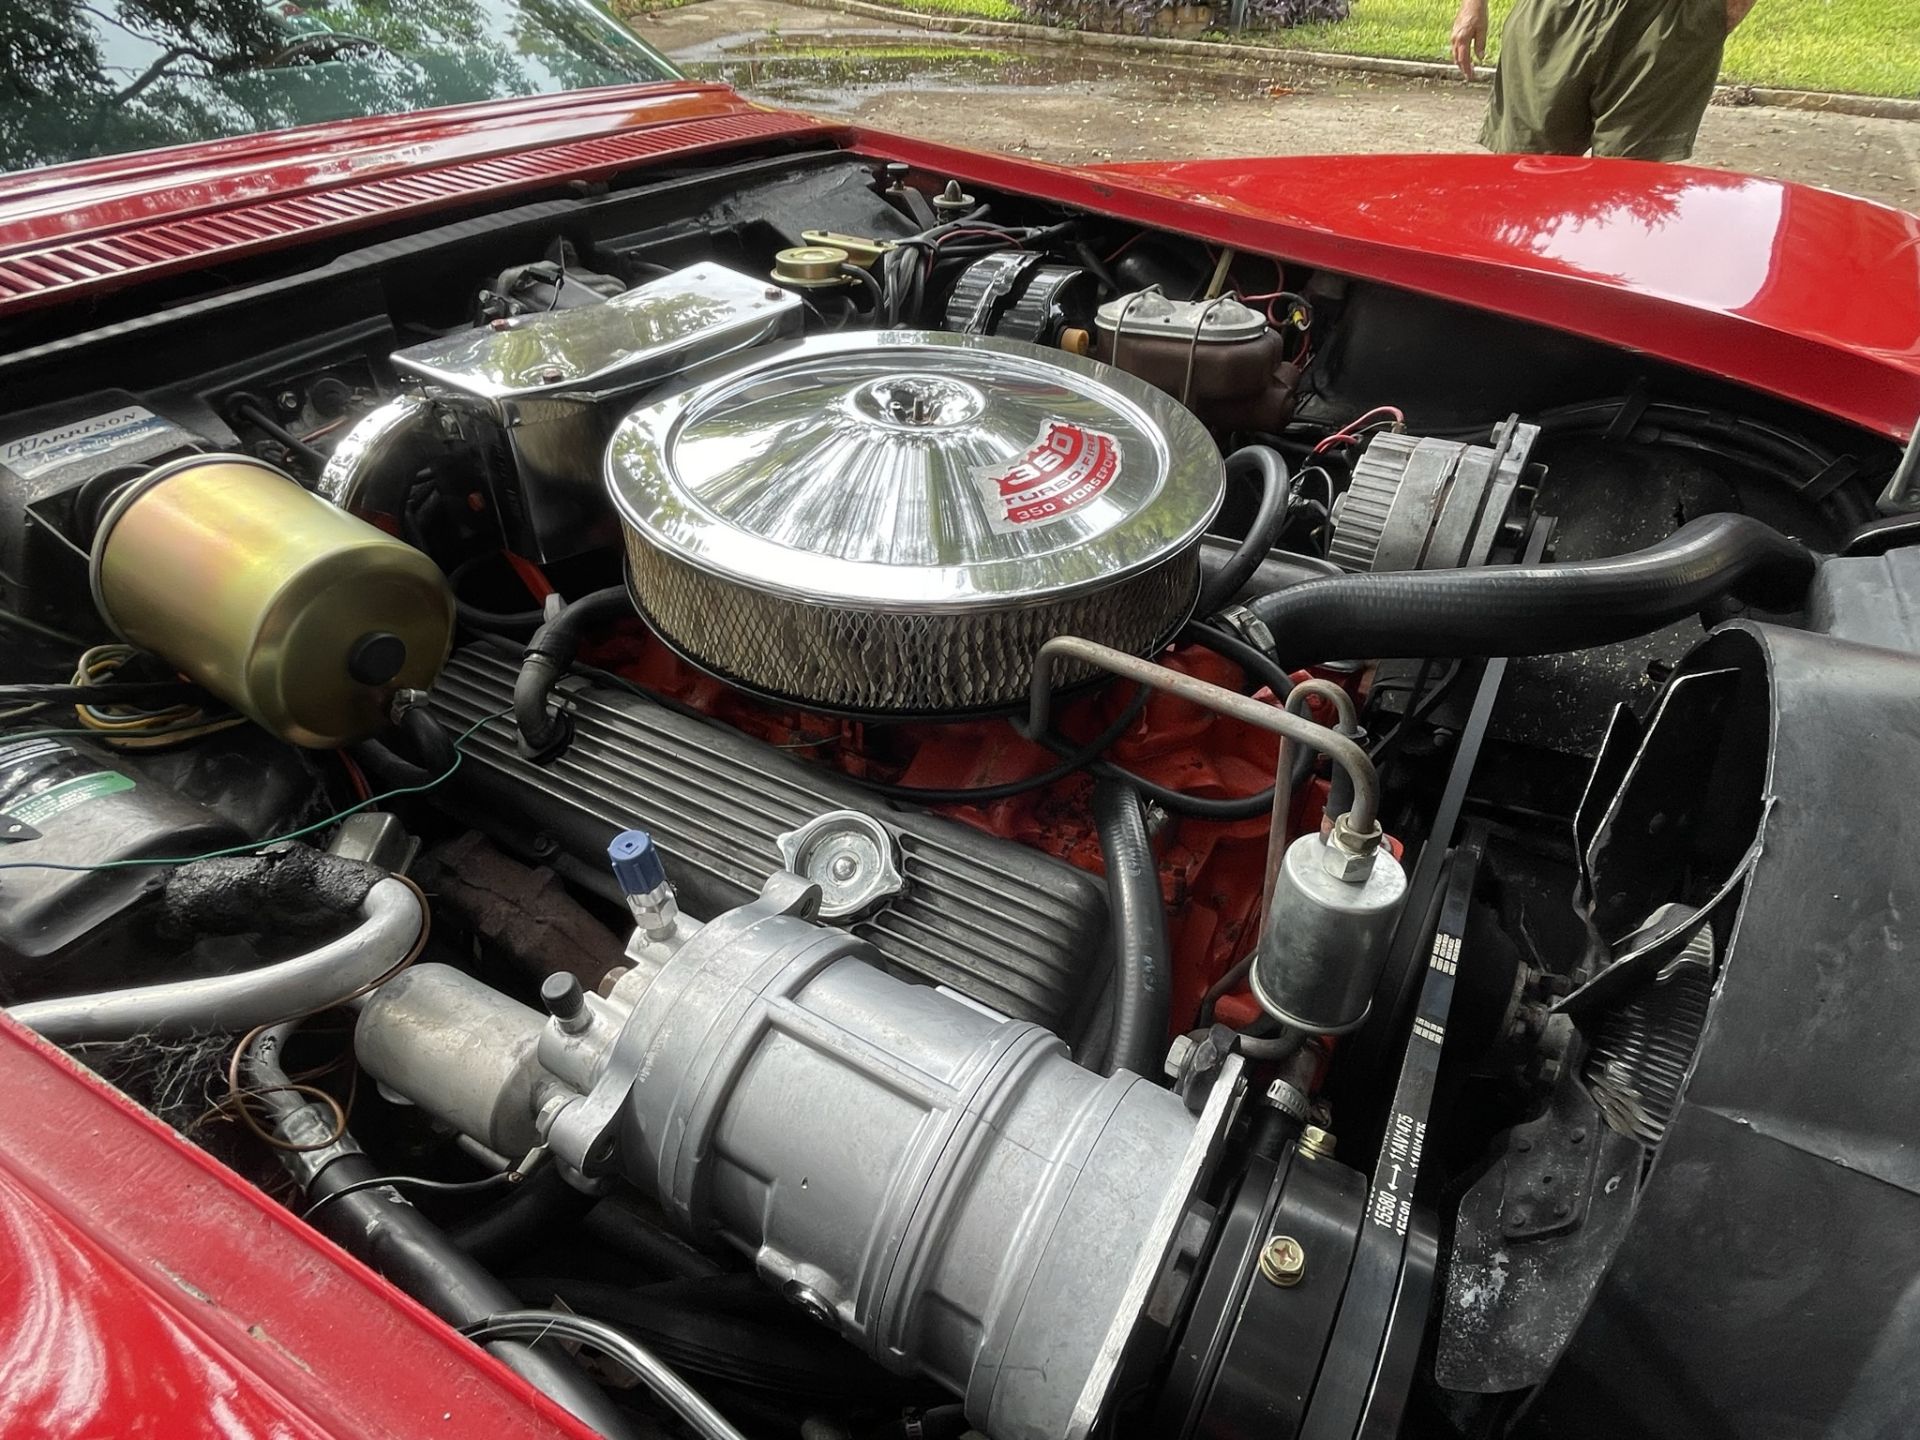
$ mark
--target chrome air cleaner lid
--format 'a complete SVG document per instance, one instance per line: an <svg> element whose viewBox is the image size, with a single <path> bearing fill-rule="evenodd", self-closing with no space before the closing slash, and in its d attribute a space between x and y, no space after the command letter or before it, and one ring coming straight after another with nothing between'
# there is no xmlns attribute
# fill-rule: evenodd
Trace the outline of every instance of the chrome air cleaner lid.
<svg viewBox="0 0 1920 1440"><path fill-rule="evenodd" d="M1096 362L1014 341L903 330L815 338L714 369L679 394L633 412L617 428L607 459L610 491L625 522L636 601L668 639L695 659L758 689L837 708L934 711L1002 704L1018 695L1039 643L1067 629L1139 652L1165 639L1187 614L1198 582L1196 542L1222 502L1224 465L1202 424L1166 394Z"/></svg>
<svg viewBox="0 0 1920 1440"><path fill-rule="evenodd" d="M690 563L763 591L818 603L835 599L937 610L1056 596L1109 583L1175 554L1196 540L1220 505L1224 476L1217 452L1198 421L1166 394L1095 362L1021 343L930 332L884 332L806 340L632 415L617 429L610 456L615 504L644 539Z"/></svg>

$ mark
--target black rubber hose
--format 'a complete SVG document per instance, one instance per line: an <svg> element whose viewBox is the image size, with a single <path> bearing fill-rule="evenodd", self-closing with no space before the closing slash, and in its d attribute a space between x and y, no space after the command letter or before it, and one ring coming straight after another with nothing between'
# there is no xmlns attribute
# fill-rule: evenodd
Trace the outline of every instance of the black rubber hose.
<svg viewBox="0 0 1920 1440"><path fill-rule="evenodd" d="M565 743L572 731L565 714L549 714L546 703L553 689L572 664L584 632L592 625L634 613L625 586L614 586L591 593L567 605L557 616L539 629L528 643L514 689L514 717L524 751L533 757L544 758Z"/></svg>
<svg viewBox="0 0 1920 1440"><path fill-rule="evenodd" d="M1359 574L1310 582L1252 600L1248 608L1274 633L1280 663L1293 666L1341 657L1461 658L1550 654L1602 646L1652 632L1695 613L1725 594L1779 611L1800 605L1814 574L1817 560L1807 547L1750 517L1716 513L1692 520L1652 547L1620 556L1561 564Z"/></svg>
<svg viewBox="0 0 1920 1440"><path fill-rule="evenodd" d="M718 1263L637 1210L628 1199L615 1195L602 1200L590 1210L580 1225L583 1238L637 1263L653 1273L675 1279L700 1282L723 1273Z"/></svg>
<svg viewBox="0 0 1920 1440"><path fill-rule="evenodd" d="M384 786L424 787L444 776L453 766L456 756L451 736L424 705L414 705L403 713L397 728L405 744L399 749L381 739L368 739L348 747L350 754Z"/></svg>
<svg viewBox="0 0 1920 1440"><path fill-rule="evenodd" d="M448 1231L451 1242L482 1265L492 1266L518 1260L555 1234L581 1219L598 1201L567 1183L556 1165L541 1166L519 1183L505 1199Z"/></svg>
<svg viewBox="0 0 1920 1440"><path fill-rule="evenodd" d="M1159 785L1109 762L1095 762L1089 768L1095 776L1127 785L1135 789L1143 799L1150 800L1172 813L1188 818L1224 823L1264 817L1270 813L1274 797L1272 786L1251 796L1220 798L1200 796ZM1050 737L1042 741L1058 751L1060 746Z"/></svg>
<svg viewBox="0 0 1920 1440"><path fill-rule="evenodd" d="M750 1275L731 1275L700 1283L696 1289L675 1285L637 1287L562 1276L540 1276L514 1280L515 1288L538 1304L555 1297L568 1309L618 1325L654 1350L671 1366L764 1392L770 1390L807 1401L868 1399L878 1390L904 1384L832 1333L808 1320L788 1302Z"/></svg>
<svg viewBox="0 0 1920 1440"><path fill-rule="evenodd" d="M1292 675L1261 650L1220 627L1196 620L1188 623L1181 638L1200 645L1241 666L1249 688L1266 687L1283 704L1294 689Z"/></svg>
<svg viewBox="0 0 1920 1440"><path fill-rule="evenodd" d="M348 751L373 779L380 782L379 788L424 787L435 781L444 771L431 771L405 758L383 742L370 739L348 746Z"/></svg>
<svg viewBox="0 0 1920 1440"><path fill-rule="evenodd" d="M453 1326L464 1326L521 1306L514 1292L455 1246L445 1234L409 1203L385 1189L370 1189L340 1196L317 1214L314 1224ZM660 1434L650 1427L642 1430L568 1360L517 1342L496 1342L486 1347L531 1383L604 1436L615 1438ZM343 1154L307 1183L308 1199L315 1202L352 1184L372 1179L380 1173L363 1154Z"/></svg>
<svg viewBox="0 0 1920 1440"><path fill-rule="evenodd" d="M918 804L983 804L1044 787L1089 766L1113 780L1124 783L1173 812L1197 818L1226 821L1258 817L1271 811L1272 790L1240 799L1216 800L1164 789L1120 767L1105 764L1099 757L1128 730L1144 709L1152 694L1142 688L1106 728L1083 746L1056 735L1044 736L1041 742L1062 758L1058 764L1021 780L968 789L934 789L891 785L855 776L856 782L892 800ZM1250 684L1266 685L1283 701L1292 689L1291 675L1264 652L1215 626L1193 621L1184 628L1181 640L1202 645L1242 666ZM1309 764L1312 756L1302 748Z"/></svg>
<svg viewBox="0 0 1920 1440"><path fill-rule="evenodd" d="M498 557L490 552L466 559L448 573L448 584L454 593L457 617L462 624L473 630L506 636L523 641L531 637L544 621L544 613L538 608L510 612L488 610L462 599L460 595L461 582L484 563L495 561Z"/></svg>
<svg viewBox="0 0 1920 1440"><path fill-rule="evenodd" d="M1124 1070L1153 1079L1160 1074L1168 1033L1172 971L1167 919L1157 865L1147 832L1144 808L1137 792L1127 784L1103 779L1094 789L1093 812L1106 870L1114 964L1114 1023L1105 1073Z"/></svg>
<svg viewBox="0 0 1920 1440"><path fill-rule="evenodd" d="M1261 491L1256 511L1244 536L1224 566L1216 571L1204 573L1196 614L1204 619L1231 602L1273 548L1274 538L1285 517L1291 494L1289 471L1283 458L1275 449L1261 445L1247 445L1233 452L1225 459L1228 482L1246 478L1259 480Z"/></svg>
<svg viewBox="0 0 1920 1440"><path fill-rule="evenodd" d="M262 408L251 402L244 402L234 407L235 414L245 420L291 453L296 454L314 469L315 480L323 472L328 462L328 456L293 433L277 421Z"/></svg>
<svg viewBox="0 0 1920 1440"><path fill-rule="evenodd" d="M1276 549L1261 559L1250 578L1242 584L1238 592L1227 597L1223 604L1247 599L1311 580L1338 576L1345 573L1338 565L1316 556ZM1202 538L1199 556L1203 577L1210 577L1230 563L1238 545L1222 537L1209 535Z"/></svg>
<svg viewBox="0 0 1920 1440"><path fill-rule="evenodd" d="M515 639L529 639L544 621L543 613L538 610L511 612L488 611L456 598L456 614L460 623L474 630L503 635Z"/></svg>
<svg viewBox="0 0 1920 1440"><path fill-rule="evenodd" d="M1275 798L1272 786L1251 796L1217 798L1194 795L1164 787L1117 765L1098 760L1089 761L1083 752L1075 752L1063 738L1050 734L1042 737L1040 742L1072 762L1062 768L1075 769L1085 765L1097 778L1131 787L1141 799L1150 800L1174 814L1195 819L1227 823L1269 816ZM1239 663L1248 672L1249 682L1257 679L1283 697L1293 688L1287 671L1270 657L1215 627L1190 621L1182 636Z"/></svg>
<svg viewBox="0 0 1920 1440"><path fill-rule="evenodd" d="M876 277L863 267L849 263L843 263L839 268L842 275L867 291L871 304L870 321L876 327L885 323L886 313L886 300L885 293Z"/></svg>
<svg viewBox="0 0 1920 1440"><path fill-rule="evenodd" d="M441 723L424 704L414 704L403 711L399 718L399 728L407 740L412 759L434 776L443 773L452 767L457 757L451 736Z"/></svg>

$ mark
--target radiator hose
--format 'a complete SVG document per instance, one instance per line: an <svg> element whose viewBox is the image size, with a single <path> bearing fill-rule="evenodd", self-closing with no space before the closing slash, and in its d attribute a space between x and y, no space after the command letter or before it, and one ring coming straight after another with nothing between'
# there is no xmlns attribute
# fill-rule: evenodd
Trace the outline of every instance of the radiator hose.
<svg viewBox="0 0 1920 1440"><path fill-rule="evenodd" d="M1247 607L1273 632L1277 657L1288 667L1346 657L1457 658L1551 654L1600 646L1643 635L1699 612L1710 602L1727 595L1777 611L1798 607L1815 573L1817 558L1805 546L1755 519L1737 514L1712 514L1690 521L1653 546L1619 556L1560 564L1358 574L1307 582L1256 598Z"/></svg>
<svg viewBox="0 0 1920 1440"><path fill-rule="evenodd" d="M1159 1077L1166 1045L1170 1011L1171 966L1167 920L1157 865L1148 836L1142 802L1135 789L1123 782L1102 779L1094 789L1093 809L1108 881L1114 966L1112 989L1114 1000L1113 1032L1105 1074L1123 1070L1152 1079Z"/></svg>

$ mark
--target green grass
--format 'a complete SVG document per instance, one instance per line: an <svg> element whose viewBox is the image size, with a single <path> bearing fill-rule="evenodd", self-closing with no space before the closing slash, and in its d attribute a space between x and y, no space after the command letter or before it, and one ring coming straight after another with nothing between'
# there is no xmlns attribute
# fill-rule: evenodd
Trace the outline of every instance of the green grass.
<svg viewBox="0 0 1920 1440"><path fill-rule="evenodd" d="M1450 30L1458 5L1452 0L1354 0L1350 16L1346 21L1320 23L1262 32L1258 39L1282 46L1336 53L1410 59L1439 60L1448 59ZM1499 27L1514 0L1492 0L1492 32L1495 38L1489 59L1497 49Z"/></svg>
<svg viewBox="0 0 1920 1440"><path fill-rule="evenodd" d="M1920 96L1920 0L1762 0L1729 40L1725 65L1727 78L1744 83L1907 97Z"/></svg>
<svg viewBox="0 0 1920 1440"><path fill-rule="evenodd" d="M1726 82L1904 97L1920 96L1920 0L1761 0L1728 42L1721 78ZM1457 0L1355 0L1349 20L1269 32L1259 38L1279 45L1344 54L1446 60ZM1492 9L1496 54L1498 28L1513 0L1493 0Z"/></svg>
<svg viewBox="0 0 1920 1440"><path fill-rule="evenodd" d="M1906 97L1920 96L1920 0L1761 0L1728 42L1721 78L1728 83ZM1248 41L1333 53L1441 61L1449 59L1449 35L1458 0L1355 0L1349 20L1248 34ZM1035 18L1014 0L881 0L894 7L942 16L1031 22ZM1497 57L1499 27L1514 0L1491 0L1493 37L1489 59ZM682 3L686 0L614 0L641 9Z"/></svg>
<svg viewBox="0 0 1920 1440"><path fill-rule="evenodd" d="M1034 18L1010 0L879 0L896 8L943 16L992 20L1029 22Z"/></svg>

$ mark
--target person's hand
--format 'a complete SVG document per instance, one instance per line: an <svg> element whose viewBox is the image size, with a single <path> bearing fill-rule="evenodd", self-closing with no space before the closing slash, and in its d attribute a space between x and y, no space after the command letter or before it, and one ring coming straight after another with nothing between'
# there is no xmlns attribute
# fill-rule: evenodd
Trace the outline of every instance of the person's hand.
<svg viewBox="0 0 1920 1440"><path fill-rule="evenodd" d="M1726 26L1727 31L1730 35L1751 10L1756 0L1725 0Z"/></svg>
<svg viewBox="0 0 1920 1440"><path fill-rule="evenodd" d="M1474 63L1476 59L1484 61L1488 44L1489 21L1487 0L1463 0L1451 32L1451 47L1453 59L1464 77L1470 81L1475 78ZM1736 5L1750 5L1753 0L1727 0L1730 9Z"/></svg>

